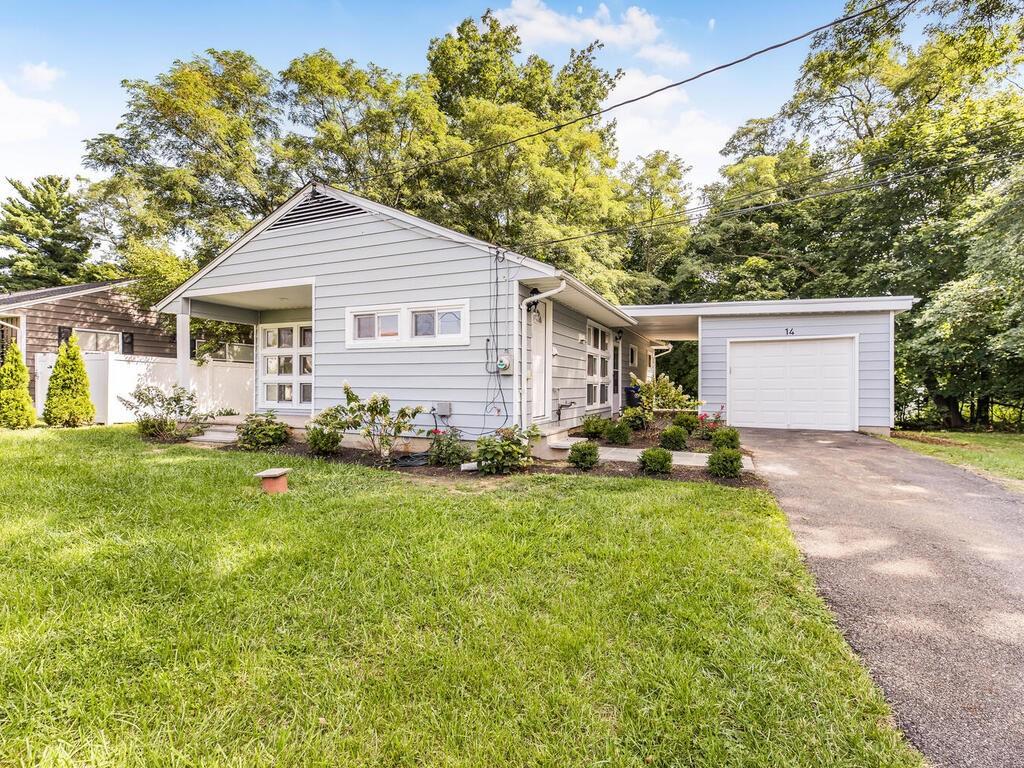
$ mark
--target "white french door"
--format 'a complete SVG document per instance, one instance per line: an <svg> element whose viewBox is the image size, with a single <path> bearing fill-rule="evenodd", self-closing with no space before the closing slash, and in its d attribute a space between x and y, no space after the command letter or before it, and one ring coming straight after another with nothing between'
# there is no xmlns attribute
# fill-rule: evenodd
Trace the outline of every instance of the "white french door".
<svg viewBox="0 0 1024 768"><path fill-rule="evenodd" d="M313 328L311 322L259 325L257 365L257 402L260 407L270 409L313 409Z"/></svg>
<svg viewBox="0 0 1024 768"><path fill-rule="evenodd" d="M618 413L621 408L621 395L622 381L621 370L622 366L621 349L621 341L616 339L613 343L612 352L612 382L611 405L613 414Z"/></svg>
<svg viewBox="0 0 1024 768"><path fill-rule="evenodd" d="M550 418L551 402L551 342L552 338L551 319L551 304L541 299L529 314L530 330L530 353L529 384L531 409L530 414L532 422L544 421Z"/></svg>

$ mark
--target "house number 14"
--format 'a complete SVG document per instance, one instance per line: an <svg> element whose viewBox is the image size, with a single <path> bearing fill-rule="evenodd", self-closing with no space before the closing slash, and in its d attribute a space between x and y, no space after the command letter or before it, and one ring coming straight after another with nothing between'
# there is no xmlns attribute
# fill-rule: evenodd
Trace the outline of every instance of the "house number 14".
<svg viewBox="0 0 1024 768"><path fill-rule="evenodd" d="M788 336L794 336L796 331L792 328L785 328L785 335Z"/></svg>

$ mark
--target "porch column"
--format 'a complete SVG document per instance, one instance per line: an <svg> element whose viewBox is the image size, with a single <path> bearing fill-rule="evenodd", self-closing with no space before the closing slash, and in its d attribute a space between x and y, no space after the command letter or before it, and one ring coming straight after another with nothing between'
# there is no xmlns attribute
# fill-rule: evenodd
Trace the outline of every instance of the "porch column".
<svg viewBox="0 0 1024 768"><path fill-rule="evenodd" d="M177 384L186 389L191 389L191 364L190 352L191 346L190 323L190 300L184 298L180 300L181 308L176 317L176 348L177 370Z"/></svg>

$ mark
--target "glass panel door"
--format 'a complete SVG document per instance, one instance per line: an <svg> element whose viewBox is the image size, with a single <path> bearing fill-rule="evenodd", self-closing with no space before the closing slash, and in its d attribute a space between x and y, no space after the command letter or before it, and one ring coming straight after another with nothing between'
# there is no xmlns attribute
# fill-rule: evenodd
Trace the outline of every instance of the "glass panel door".
<svg viewBox="0 0 1024 768"><path fill-rule="evenodd" d="M313 329L311 323L261 325L257 336L259 348L258 361L258 402L261 407L271 409L311 408L313 400Z"/></svg>

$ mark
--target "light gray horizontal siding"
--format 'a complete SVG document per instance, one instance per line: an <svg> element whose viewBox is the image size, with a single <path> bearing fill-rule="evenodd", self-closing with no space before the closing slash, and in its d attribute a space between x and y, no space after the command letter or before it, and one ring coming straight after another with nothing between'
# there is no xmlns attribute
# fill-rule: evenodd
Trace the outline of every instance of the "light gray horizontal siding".
<svg viewBox="0 0 1024 768"><path fill-rule="evenodd" d="M725 408L727 389L727 362L726 347L728 339L775 338L797 339L818 336L859 335L858 375L859 393L858 401L860 426L890 426L893 391L891 368L890 314L886 312L844 313L813 315L783 315L736 317L703 317L701 323L700 358L700 399L705 402L704 410L713 413ZM786 336L786 327L794 330L794 336Z"/></svg>
<svg viewBox="0 0 1024 768"><path fill-rule="evenodd" d="M190 290L229 288L247 284L307 278L314 280L313 315L315 346L314 393L316 411L343 402L343 383L347 381L364 397L375 391L390 395L394 407L452 402L453 414L449 422L472 437L512 423L517 377L490 375L485 368L487 343L512 357L518 313L517 280L539 275L533 268L507 260L499 265L497 298L494 294L494 257L486 252L380 216L360 216L261 233L200 279ZM469 301L470 344L458 346L346 349L346 309L373 305L437 303L451 300ZM416 421L419 427L433 426L433 417L425 413ZM296 316L264 312L265 320Z"/></svg>
<svg viewBox="0 0 1024 768"><path fill-rule="evenodd" d="M555 432L578 427L587 415L610 416L611 408L596 409L588 411L586 407L587 389L586 378L586 347L587 317L580 313L559 303L556 295L553 300L552 346L557 353L552 358L552 422L542 431ZM650 346L648 340L623 330L620 394L623 404L624 400L621 388L630 385L630 370L642 379L647 376L647 353ZM628 347L630 343L635 344L639 351L638 366L632 369L628 368ZM565 405L575 402L576 406L564 409L561 421L554 421L554 412L560 403ZM608 328L613 336L619 328ZM582 334L584 342L579 341Z"/></svg>

